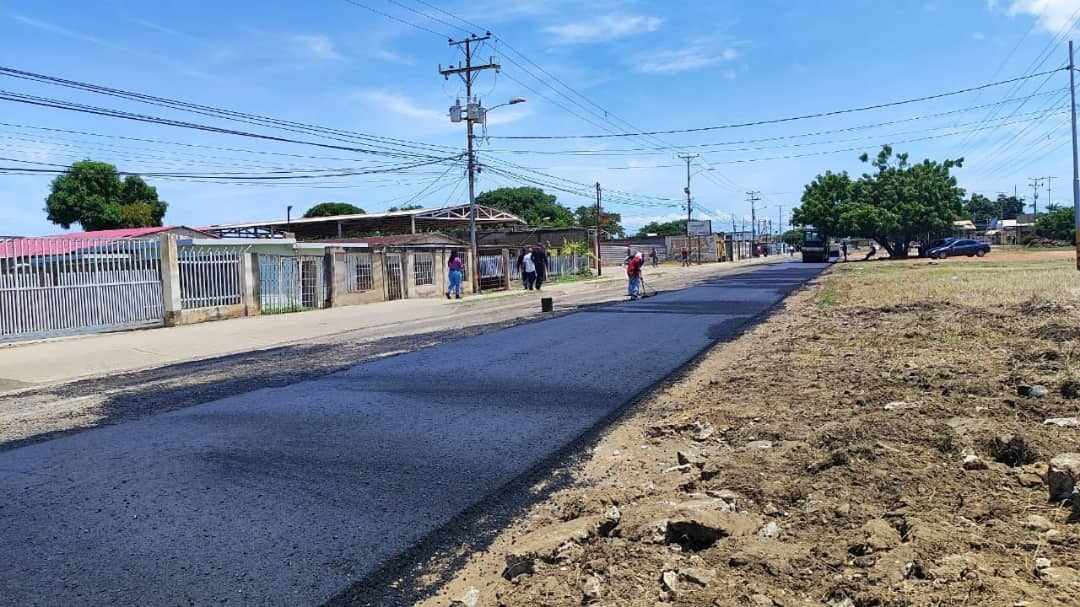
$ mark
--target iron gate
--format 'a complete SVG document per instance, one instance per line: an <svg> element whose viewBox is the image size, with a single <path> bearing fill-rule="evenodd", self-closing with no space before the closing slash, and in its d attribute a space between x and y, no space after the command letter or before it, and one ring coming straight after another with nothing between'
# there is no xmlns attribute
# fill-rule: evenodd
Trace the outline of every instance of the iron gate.
<svg viewBox="0 0 1080 607"><path fill-rule="evenodd" d="M394 300L401 299L405 296L403 290L404 282L403 277L402 258L401 254L391 253L385 254L386 266L386 272L387 296L388 300Z"/></svg>
<svg viewBox="0 0 1080 607"><path fill-rule="evenodd" d="M162 324L164 315L158 240L101 240L62 238L17 239L0 243L0 340L64 335Z"/></svg>

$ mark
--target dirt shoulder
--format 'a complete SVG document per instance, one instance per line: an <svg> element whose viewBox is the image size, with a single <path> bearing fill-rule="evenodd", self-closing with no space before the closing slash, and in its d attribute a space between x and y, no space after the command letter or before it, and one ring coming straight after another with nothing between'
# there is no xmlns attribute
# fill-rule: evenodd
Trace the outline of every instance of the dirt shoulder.
<svg viewBox="0 0 1080 607"><path fill-rule="evenodd" d="M1046 464L1060 453L1080 451L1080 428L1045 423L1047 419L1076 417L1080 408L1076 351L1080 329L1079 284L1071 256L1056 252L1016 253L979 260L901 261L841 264L787 302L771 318L734 342L716 348L681 379L656 394L608 432L573 471L574 483L539 502L457 572L423 607L459 604L524 606L619 605L891 606L910 605L1080 605L1080 523L1070 521L1070 506L1048 500ZM440 578L434 564L428 582Z"/></svg>

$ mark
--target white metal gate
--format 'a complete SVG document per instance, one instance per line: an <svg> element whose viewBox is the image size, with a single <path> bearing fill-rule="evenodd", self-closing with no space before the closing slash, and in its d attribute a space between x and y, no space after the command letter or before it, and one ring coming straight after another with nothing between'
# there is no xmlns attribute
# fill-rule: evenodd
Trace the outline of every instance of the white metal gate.
<svg viewBox="0 0 1080 607"><path fill-rule="evenodd" d="M402 255L397 253L389 253L385 255L386 270L387 300L394 300L402 299L404 296L404 285Z"/></svg>
<svg viewBox="0 0 1080 607"><path fill-rule="evenodd" d="M325 277L325 259L321 256L303 256L260 254L258 258L259 274L259 293L261 312L267 314L294 312L325 307L327 303L327 291Z"/></svg>
<svg viewBox="0 0 1080 607"><path fill-rule="evenodd" d="M0 243L0 340L63 335L162 324L164 313L160 267L160 254L157 240L108 240L58 237L17 239Z"/></svg>

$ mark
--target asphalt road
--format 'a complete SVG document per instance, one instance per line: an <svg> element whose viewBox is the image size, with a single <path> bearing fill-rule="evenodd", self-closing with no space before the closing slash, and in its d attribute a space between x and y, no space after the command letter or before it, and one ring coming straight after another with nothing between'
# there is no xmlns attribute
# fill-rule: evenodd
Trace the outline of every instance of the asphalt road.
<svg viewBox="0 0 1080 607"><path fill-rule="evenodd" d="M597 307L545 321L524 324L362 364L309 381L257 390L129 422L65 436L0 453L0 603L7 605L153 605L204 604L312 605L322 603L521 475L598 424L718 340L730 337L821 269L822 265L788 263L768 266L639 301Z"/></svg>

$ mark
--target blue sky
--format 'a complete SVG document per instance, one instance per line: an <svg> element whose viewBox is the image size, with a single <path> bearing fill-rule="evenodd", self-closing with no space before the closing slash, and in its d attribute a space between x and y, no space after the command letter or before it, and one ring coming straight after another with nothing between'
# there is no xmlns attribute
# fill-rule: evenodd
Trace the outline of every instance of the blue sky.
<svg viewBox="0 0 1080 607"><path fill-rule="evenodd" d="M1080 10L1080 0L973 0L805 2L758 1L677 3L640 0L481 0L456 3L431 2L497 34L502 41L481 51L503 65L503 71L480 76L477 91L489 107L519 95L529 102L492 112L489 136L574 135L643 130L677 130L786 117L869 105L966 88L1031 73L1041 57L1048 57L1039 71L1065 64L1064 44ZM436 68L459 60L444 36L474 29L415 0L356 0L387 15L341 0L300 3L104 0L88 11L85 3L0 1L0 65L23 70L332 128L457 148L464 144L463 126L450 124L445 111L462 92L459 82L442 80ZM682 149L703 154L693 165L695 201L727 227L751 214L744 192L757 189L774 224L796 203L805 183L824 170L863 171L853 148L873 152L883 142L923 139L895 145L916 159L965 156L959 177L964 188L992 195L1017 187L1030 198L1027 177L1052 175L1053 200L1068 201L1071 170L1064 99L1065 71L1011 85L890 108L771 125L658 136L546 141L486 139L481 157L493 168L507 161L567 180L636 194L612 205L628 226L684 216L678 207L662 206L682 197L686 167L674 157ZM124 171L198 174L366 166L407 160L363 157L346 152L140 123L0 101L0 165L45 168L89 157L112 162ZM290 204L299 212L320 200L345 200L373 212L409 200L434 207L466 200L460 166L447 162L400 172L283 183L207 183L151 177L170 207L166 223L196 225L281 217ZM0 233L45 234L61 231L44 220L49 176L0 175ZM283 132L5 77L0 89L275 135ZM480 191L516 182L491 168L480 175ZM589 202L584 197L558 192L561 202L573 207Z"/></svg>

